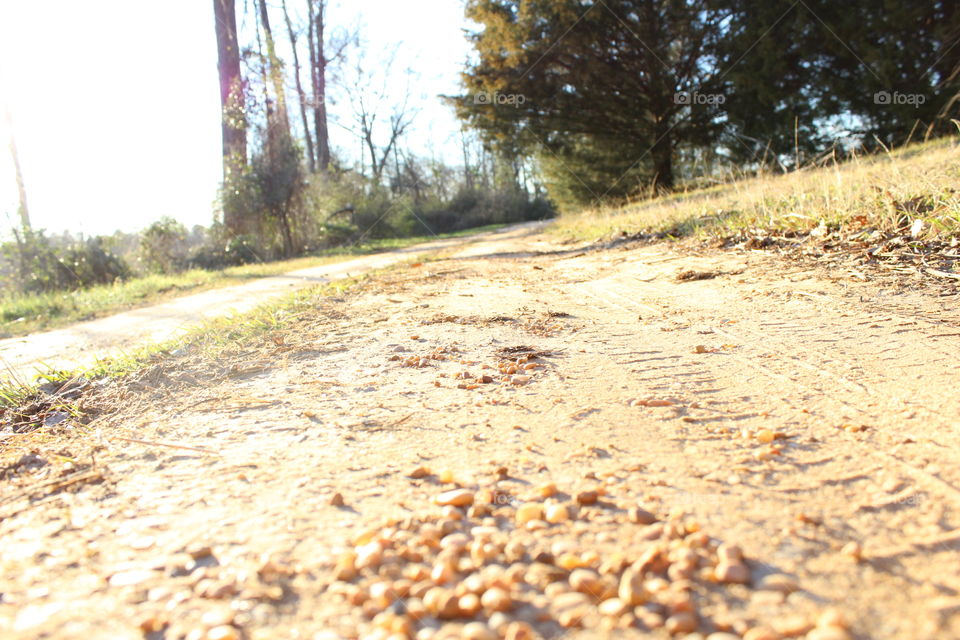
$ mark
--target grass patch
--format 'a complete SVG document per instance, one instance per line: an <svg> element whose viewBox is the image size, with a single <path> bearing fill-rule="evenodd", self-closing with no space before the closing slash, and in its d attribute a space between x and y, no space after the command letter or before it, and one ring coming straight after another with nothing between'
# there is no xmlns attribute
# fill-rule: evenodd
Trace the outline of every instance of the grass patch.
<svg viewBox="0 0 960 640"><path fill-rule="evenodd" d="M552 232L566 239L593 241L623 235L650 234L666 238L695 237L705 239L740 237L750 234L807 234L816 230L875 233L881 236L910 230L909 238L918 242L960 238L960 145L955 137L903 148L887 153L809 168L785 175L763 176L617 207L587 210L575 215L562 216L552 228Z"/></svg>
<svg viewBox="0 0 960 640"><path fill-rule="evenodd" d="M50 414L64 411L79 419L81 412L74 401L93 386L92 381L123 378L135 381L142 376L146 384L153 384L148 372L155 369L179 372L203 371L203 378L207 380L230 373L235 368L248 360L251 354L284 347L284 338L299 335L303 332L289 330L314 320L330 296L338 296L368 280L428 258L411 256L410 260L401 265L296 291L244 313L209 320L183 335L168 341L143 346L125 353L100 360L94 366L73 370L51 370L38 376L35 383L5 379L0 387L0 431L9 434L29 433L43 427ZM6 440L0 438L0 451Z"/></svg>
<svg viewBox="0 0 960 640"><path fill-rule="evenodd" d="M196 269L172 275L150 275L108 285L102 285L83 290L23 295L6 295L0 299L0 338L25 335L38 331L60 327L76 322L95 318L193 293L242 283L250 280L343 261L357 256L403 248L437 238L431 235L407 238L376 240L355 246L330 249L315 255L274 262L243 265L215 271ZM492 225L439 236L441 238L451 238L493 230L504 225Z"/></svg>

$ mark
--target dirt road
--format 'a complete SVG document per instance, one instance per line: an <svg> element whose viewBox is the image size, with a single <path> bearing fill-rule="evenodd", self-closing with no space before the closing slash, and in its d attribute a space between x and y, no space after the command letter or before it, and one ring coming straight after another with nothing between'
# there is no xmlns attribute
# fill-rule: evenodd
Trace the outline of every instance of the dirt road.
<svg viewBox="0 0 960 640"><path fill-rule="evenodd" d="M245 284L208 291L70 326L66 328L20 337L0 340L0 374L28 381L36 374L53 368L70 370L94 364L98 358L128 351L138 346L172 339L206 320L249 310L271 299L299 289L387 268L417 255L460 245L468 245L517 228L526 229L536 225L527 224L472 236L440 240L333 264L294 271L283 275L261 278Z"/></svg>
<svg viewBox="0 0 960 640"><path fill-rule="evenodd" d="M960 638L960 393L960 313L955 300L889 284L854 282L758 252L693 254L661 245L592 251L552 245L540 236L518 234L446 253L444 259L378 277L342 298L326 300L289 330L211 362L196 355L172 360L122 384L108 385L81 405L97 413L88 427L7 440L0 519L0 636L16 638L376 638L681 637L690 640Z"/></svg>

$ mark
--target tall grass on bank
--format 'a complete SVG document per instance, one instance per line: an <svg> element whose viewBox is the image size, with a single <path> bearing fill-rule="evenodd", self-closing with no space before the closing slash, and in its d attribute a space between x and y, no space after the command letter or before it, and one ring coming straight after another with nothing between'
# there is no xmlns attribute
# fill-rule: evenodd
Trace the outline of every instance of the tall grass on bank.
<svg viewBox="0 0 960 640"><path fill-rule="evenodd" d="M690 236L705 238L733 236L751 230L778 231L809 231L818 227L839 228L875 228L880 231L892 231L918 220L923 221L916 239L923 240L960 235L960 138L947 138L841 163L833 162L787 174L762 176L617 207L603 207L561 217L553 229L556 234L575 240L598 240L622 233L659 232L675 237Z"/></svg>

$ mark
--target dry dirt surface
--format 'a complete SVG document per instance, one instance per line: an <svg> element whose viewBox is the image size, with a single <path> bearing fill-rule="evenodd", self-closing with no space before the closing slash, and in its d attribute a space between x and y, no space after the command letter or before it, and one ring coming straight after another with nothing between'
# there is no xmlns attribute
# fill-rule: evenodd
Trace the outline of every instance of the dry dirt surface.
<svg viewBox="0 0 960 640"><path fill-rule="evenodd" d="M85 417L5 440L0 477L0 634L3 638L378 639L674 638L719 640L960 638L960 393L960 316L956 299L893 281L861 282L759 252L710 252L656 245L591 250L557 245L528 231L517 231L370 279L340 298L327 298L288 327L212 360L195 354L165 361L127 380L102 384L77 402Z"/></svg>
<svg viewBox="0 0 960 640"><path fill-rule="evenodd" d="M482 241L511 230L537 228L540 223L527 223L491 232L456 238L443 239L356 258L350 260L293 271L282 275L263 277L241 285L220 288L190 295L58 329L19 337L0 340L0 377L29 382L40 372L90 367L100 359L131 351L140 346L174 339L207 320L247 311L274 298L305 288L387 268L414 258L419 254Z"/></svg>

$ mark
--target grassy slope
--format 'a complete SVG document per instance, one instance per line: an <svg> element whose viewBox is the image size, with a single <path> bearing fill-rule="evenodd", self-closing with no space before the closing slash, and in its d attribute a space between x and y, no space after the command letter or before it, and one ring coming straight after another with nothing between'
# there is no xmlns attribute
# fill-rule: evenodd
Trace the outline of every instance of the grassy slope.
<svg viewBox="0 0 960 640"><path fill-rule="evenodd" d="M672 236L727 237L754 230L808 231L822 225L850 230L874 228L881 232L891 232L903 227L905 213L911 222L918 219L924 222L918 241L960 235L960 138L950 138L839 164L807 169L791 174L760 177L711 188L631 204L618 208L595 209L561 218L553 230L561 236L579 240L596 240L620 233L665 232Z"/></svg>
<svg viewBox="0 0 960 640"><path fill-rule="evenodd" d="M310 256L275 262L239 266L216 271L194 270L172 275L150 275L110 285L103 285L84 290L25 295L13 295L0 298L0 338L24 335L41 330L57 328L79 321L95 318L197 292L241 283L253 279L346 260L359 255L399 248L435 239L429 236L412 238L381 240L354 247L334 249L317 256ZM490 230L497 226L490 226L442 236L451 237Z"/></svg>

